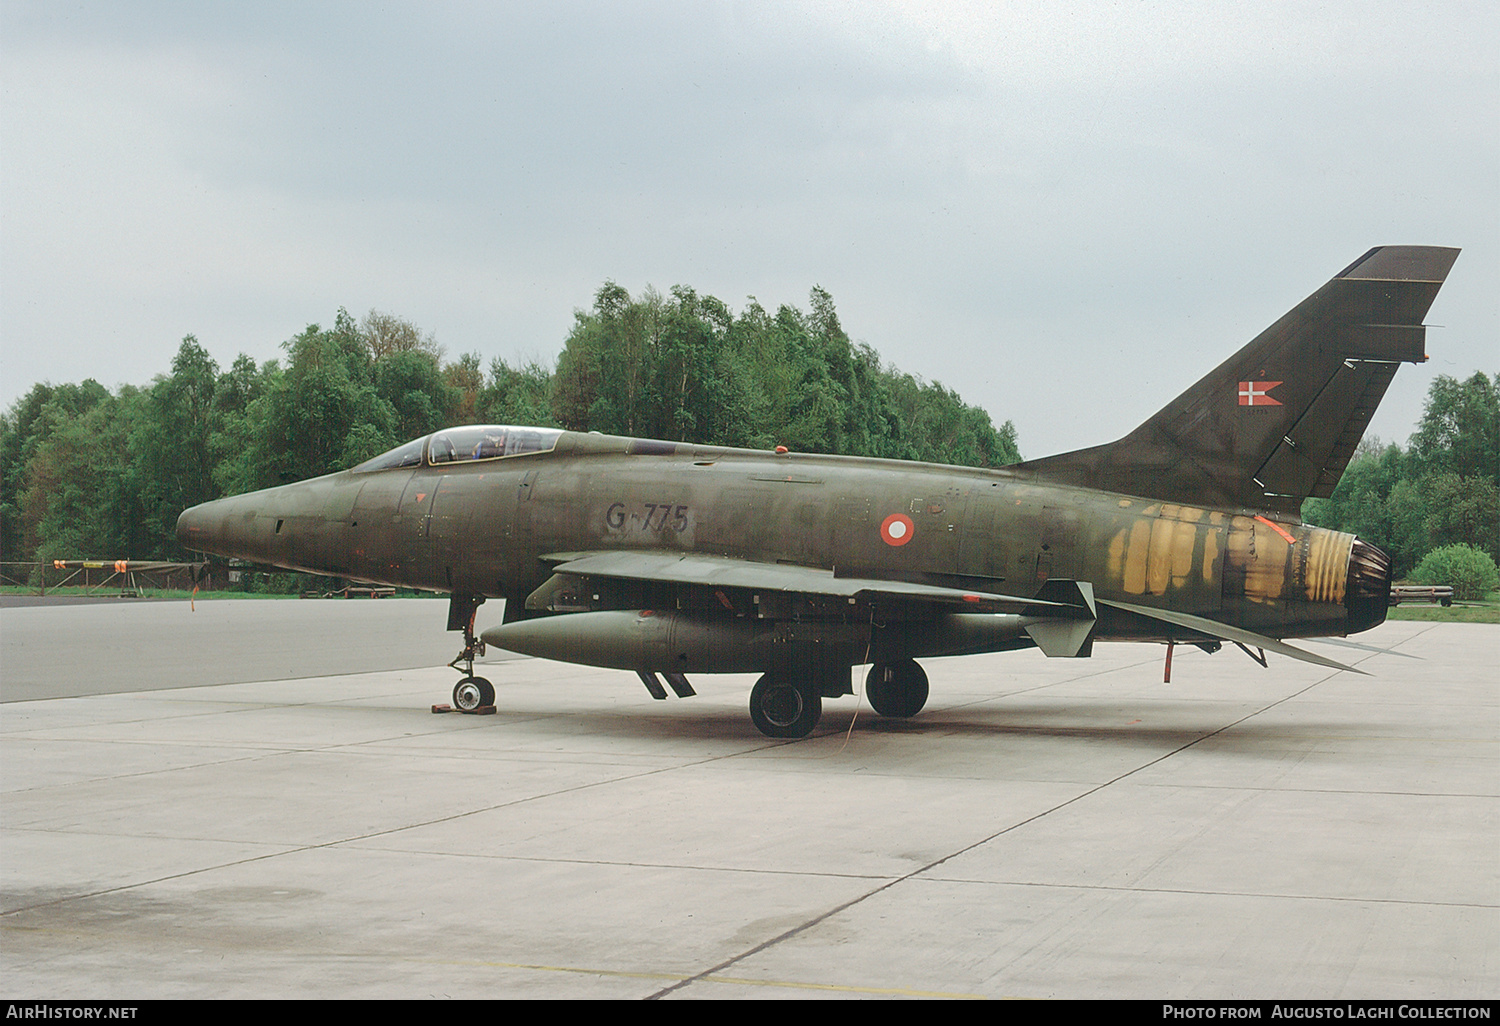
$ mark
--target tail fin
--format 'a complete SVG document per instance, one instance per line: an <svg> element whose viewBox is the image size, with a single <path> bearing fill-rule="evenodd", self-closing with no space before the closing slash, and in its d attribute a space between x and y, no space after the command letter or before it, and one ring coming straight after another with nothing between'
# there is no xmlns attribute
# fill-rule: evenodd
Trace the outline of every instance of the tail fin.
<svg viewBox="0 0 1500 1026"><path fill-rule="evenodd" d="M1034 471L1038 478L1201 506L1240 506L1295 514L1306 497L1331 495L1400 362L1426 361L1424 317L1460 250L1451 248L1399 246L1372 249L1130 434L1113 443L1024 463L1013 469Z"/></svg>

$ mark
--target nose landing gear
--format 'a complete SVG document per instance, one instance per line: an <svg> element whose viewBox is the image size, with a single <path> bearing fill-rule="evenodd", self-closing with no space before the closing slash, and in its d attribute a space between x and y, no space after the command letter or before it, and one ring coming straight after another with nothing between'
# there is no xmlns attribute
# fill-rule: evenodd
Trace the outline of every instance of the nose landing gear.
<svg viewBox="0 0 1500 1026"><path fill-rule="evenodd" d="M452 708L462 713L476 713L487 709L493 711L495 691L490 681L474 674L474 659L485 654L485 644L475 636L473 628L478 606L484 603L485 597L454 594L450 599L448 630L462 630L464 634L464 646L449 666L464 673L453 689Z"/></svg>

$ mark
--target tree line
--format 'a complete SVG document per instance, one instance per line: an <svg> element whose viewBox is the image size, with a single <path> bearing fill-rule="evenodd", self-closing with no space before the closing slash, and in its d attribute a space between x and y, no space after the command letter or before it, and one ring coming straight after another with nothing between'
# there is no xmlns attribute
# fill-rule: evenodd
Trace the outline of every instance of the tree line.
<svg viewBox="0 0 1500 1026"><path fill-rule="evenodd" d="M0 417L0 557L20 561L66 558L179 558L174 522L182 510L203 501L343 469L443 426L476 422L523 424L712 444L871 456L992 467L1020 461L1013 424L995 427L984 410L965 404L956 392L882 364L876 351L847 337L828 292L814 288L808 311L784 304L773 315L752 298L738 315L719 300L679 285L664 296L648 288L638 298L608 281L576 318L554 367L494 359L486 372L478 352L447 362L435 339L399 317L373 312L358 321L340 308L330 329L313 324L281 345L286 355L258 364L243 353L225 370L191 334L182 340L169 370L144 387L127 385L112 393L92 378L76 384L37 384Z"/></svg>
<svg viewBox="0 0 1500 1026"><path fill-rule="evenodd" d="M1329 499L1308 499L1301 512L1306 522L1354 533L1384 549L1392 558L1395 576L1440 585L1474 579L1461 597L1478 597L1500 585L1495 563L1500 560L1500 376L1477 372L1463 381L1442 374L1431 384L1420 423L1405 448L1370 438L1363 442Z"/></svg>
<svg viewBox="0 0 1500 1026"><path fill-rule="evenodd" d="M112 393L91 378L76 384L37 384L0 417L0 554L5 560L182 557L173 537L177 514L198 502L340 470L446 425L477 422L524 424L721 445L860 455L996 468L1020 460L1012 423L999 426L951 390L882 364L876 351L848 338L828 292L814 288L806 311L784 304L772 314L752 298L740 313L686 286L635 296L607 281L576 317L554 366L493 360L487 371L478 352L448 362L435 339L399 317L373 311L358 321L340 308L330 329L313 324L281 345L285 356L258 364L243 353L223 369L192 335L183 339L168 371L143 388L127 385ZM1477 372L1463 381L1440 375L1429 390L1422 420L1405 448L1371 439L1362 444L1331 497L1304 503L1304 521L1359 534L1391 554L1398 579L1420 573L1427 554L1459 545L1489 561L1500 560L1500 377Z"/></svg>

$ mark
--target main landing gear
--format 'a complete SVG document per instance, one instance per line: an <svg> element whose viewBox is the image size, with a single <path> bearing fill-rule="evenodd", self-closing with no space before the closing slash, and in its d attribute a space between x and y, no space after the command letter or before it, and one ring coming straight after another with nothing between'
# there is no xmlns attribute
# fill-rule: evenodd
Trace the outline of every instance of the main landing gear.
<svg viewBox="0 0 1500 1026"><path fill-rule="evenodd" d="M865 694L875 712L884 717L908 718L917 714L924 706L929 694L929 685L927 675L914 660L908 659L889 663L878 663L872 666L866 679Z"/></svg>
<svg viewBox="0 0 1500 1026"><path fill-rule="evenodd" d="M820 719L822 710L822 691L816 681L805 677L776 673L767 673L760 678L752 689L749 702L752 721L760 732L769 737L781 739L800 739L811 733Z"/></svg>
<svg viewBox="0 0 1500 1026"><path fill-rule="evenodd" d="M781 739L799 739L809 735L820 721L823 698L848 694L847 670L822 677L812 674L774 672L763 675L751 691L749 704L752 722L765 736ZM916 715L924 706L929 694L928 677L914 660L906 659L873 665L865 682L865 694L875 712L884 717L908 718Z"/></svg>
<svg viewBox="0 0 1500 1026"><path fill-rule="evenodd" d="M449 666L457 670L462 662L464 676L454 687L452 695L452 708L465 713L473 713L495 704L495 690L490 680L474 675L473 665L475 657L484 655L486 645L474 635L473 627L478 606L484 603L485 597L455 594L451 596L447 629L451 631L460 630L464 631L464 646Z"/></svg>

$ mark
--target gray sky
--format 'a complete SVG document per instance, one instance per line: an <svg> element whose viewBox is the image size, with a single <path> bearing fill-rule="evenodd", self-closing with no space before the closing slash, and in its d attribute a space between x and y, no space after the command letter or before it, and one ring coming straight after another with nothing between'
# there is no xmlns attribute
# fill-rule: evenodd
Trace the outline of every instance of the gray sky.
<svg viewBox="0 0 1500 1026"><path fill-rule="evenodd" d="M1433 375L1500 371L1500 7L1480 2L1180 3L385 3L0 3L0 405L7 406L39 380L148 384L192 332L225 367L242 351L263 362L307 324L379 308L431 330L450 355L554 359L579 308L610 278L632 291L684 283L742 309L746 296L805 308L813 284L831 291L847 332L905 371L943 383L1017 428L1023 454L1032 458L1120 437L1374 244L1441 244L1465 249L1429 317L1429 364L1402 369L1371 430L1404 443Z"/></svg>

